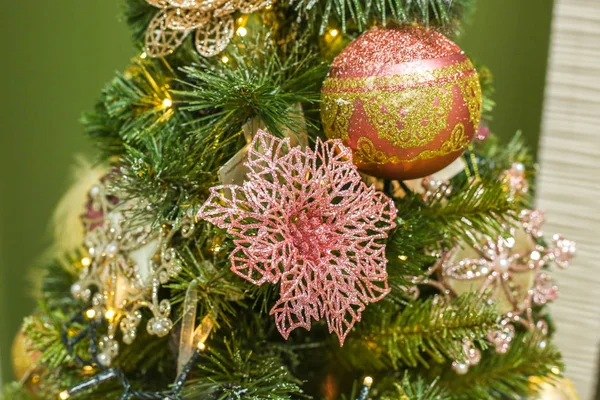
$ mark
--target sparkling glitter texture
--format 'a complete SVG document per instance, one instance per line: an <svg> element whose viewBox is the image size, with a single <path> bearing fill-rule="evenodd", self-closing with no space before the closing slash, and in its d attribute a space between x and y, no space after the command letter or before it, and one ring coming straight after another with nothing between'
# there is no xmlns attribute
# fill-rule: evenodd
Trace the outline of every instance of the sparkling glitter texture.
<svg viewBox="0 0 600 400"><path fill-rule="evenodd" d="M145 38L146 52L150 57L159 57L168 55L181 45L188 35L195 30L195 47L202 56L211 57L221 52L228 44L233 37L234 29L234 21L232 15L237 11L248 14L263 8L271 4L271 0L145 0L150 4L161 9L151 21L147 29Z"/></svg>
<svg viewBox="0 0 600 400"><path fill-rule="evenodd" d="M351 43L335 58L321 91L321 116L325 133L329 139L339 139L354 151L354 162L362 172L381 178L404 180L424 177L443 169L463 153L473 137L480 121L482 99L478 76L472 64L457 45L439 33L419 25L397 28L374 28L364 33Z"/></svg>
<svg viewBox="0 0 600 400"><path fill-rule="evenodd" d="M336 70L338 78L347 75L358 76L368 76L380 73L397 64L418 61L426 59L436 59L463 53L460 47L443 35L435 31L418 26L408 26L401 29L385 29L375 28L365 32L360 36L360 40L356 40L349 44L344 50L341 57L337 57L331 67Z"/></svg>
<svg viewBox="0 0 600 400"><path fill-rule="evenodd" d="M351 151L338 141L317 142L314 150L297 147L291 148L289 139L281 140L263 131L258 131L251 144L246 165L250 171L243 186L225 185L211 188L211 195L199 212L198 217L224 228L233 236L236 247L230 256L232 272L257 285L267 282L280 285L280 298L270 312L275 318L278 329L285 338L297 327L311 329L311 320L326 319L330 331L337 334L341 344L367 304L382 299L388 292L385 250L386 233L395 226L396 209L392 201L373 187L366 187L352 162Z"/></svg>
<svg viewBox="0 0 600 400"><path fill-rule="evenodd" d="M574 243L556 235L553 246L547 246L540 240L543 235L542 228L545 221L544 214L539 210L523 210L519 215L519 220L509 228L510 236L504 237L476 236L476 242L471 247L465 244L450 251L444 255L432 272L437 272L441 288L452 294L460 294L471 291L476 291L482 296L496 301L500 312L505 316L500 325L499 329L490 331L487 336L500 354L506 352L514 336L515 329L512 323L518 323L530 330L536 330L546 335L547 327L544 321L534 321L532 307L536 305L543 305L556 299L558 290L545 266L555 262L559 267L567 267L569 260L574 256L575 248Z"/></svg>
<svg viewBox="0 0 600 400"><path fill-rule="evenodd" d="M87 302L91 302L92 307L88 312L88 317L106 321L106 334L99 342L98 360L105 366L110 365L119 352L119 343L116 339L117 329L121 330L123 343L131 344L137 336L137 329L142 320L142 309L147 308L152 314L146 327L149 334L161 337L167 335L173 324L170 318L171 305L168 299L160 299L158 293L160 286L178 274L181 268L173 249L168 246L171 236L178 229L172 229L169 234L143 226L133 225L128 211L132 204L121 201L109 192L105 184L106 178L91 188L87 207L82 219L86 232L84 243L90 256L82 259L82 267L78 281L71 286L73 296Z"/></svg>

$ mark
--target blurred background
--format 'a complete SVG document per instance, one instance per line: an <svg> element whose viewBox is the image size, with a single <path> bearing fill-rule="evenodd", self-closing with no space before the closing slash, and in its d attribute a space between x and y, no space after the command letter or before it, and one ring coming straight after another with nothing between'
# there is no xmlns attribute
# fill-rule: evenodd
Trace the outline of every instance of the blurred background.
<svg viewBox="0 0 600 400"><path fill-rule="evenodd" d="M32 296L36 263L50 243L49 222L53 209L69 185L69 170L77 153L92 154L90 143L84 138L77 119L82 111L91 109L104 83L113 77L114 71L124 69L135 54L125 24L118 20L119 10L118 0L62 0L24 4L19 1L4 2L0 20L0 36L3 40L0 70L2 76L0 155L0 353L1 378L5 382L12 379L10 360L10 345L22 319L35 305ZM471 57L489 67L495 76L497 105L491 127L492 131L508 138L521 128L530 147L537 149L540 129L553 3L549 0L481 0L477 10L459 43Z"/></svg>

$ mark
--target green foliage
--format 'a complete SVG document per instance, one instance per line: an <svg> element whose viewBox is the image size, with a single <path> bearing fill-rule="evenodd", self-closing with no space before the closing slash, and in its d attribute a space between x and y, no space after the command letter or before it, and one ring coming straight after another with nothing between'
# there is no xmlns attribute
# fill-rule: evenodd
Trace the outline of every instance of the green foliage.
<svg viewBox="0 0 600 400"><path fill-rule="evenodd" d="M431 383L427 384L420 376L415 379L411 379L408 373L405 373L401 381L399 382L395 379L391 380L389 379L382 384L377 386L379 391L384 391L379 398L381 400L449 400L453 399L448 392L441 388L437 384L437 380L435 380ZM389 389L385 389L386 382L390 387Z"/></svg>
<svg viewBox="0 0 600 400"><path fill-rule="evenodd" d="M39 363L50 369L56 368L70 361L70 355L61 340L61 336L62 320L66 320L70 317L63 314L59 311L55 311L52 316L42 312L26 317L23 323L23 330L28 344L32 351L41 353L38 359ZM76 350L81 351L86 351L85 343L81 343Z"/></svg>
<svg viewBox="0 0 600 400"><path fill-rule="evenodd" d="M313 25L318 28L320 33L323 33L328 25L333 23L341 28L345 32L351 26L359 31L363 31L375 22L383 24L420 23L418 24L441 26L450 31L455 30L458 23L470 14L474 7L475 0L369 0L365 1L347 0L297 0L292 2L292 6L299 15L306 17L309 26Z"/></svg>
<svg viewBox="0 0 600 400"><path fill-rule="evenodd" d="M301 40L288 47L278 48L270 36L259 36L253 41L248 41L239 46L231 46L227 56L230 62L211 64L204 62L196 66L184 67L185 77L184 90L176 93L186 100L184 109L195 113L198 122L201 126L200 135L219 129L238 129L252 117L258 117L271 133L280 135L285 127L297 133L304 128L303 114L293 107L297 104L308 106L316 104L319 98L320 85L327 71L326 65L320 63L314 55L306 52L306 43Z"/></svg>
<svg viewBox="0 0 600 400"><path fill-rule="evenodd" d="M77 253L68 254L50 261L44 266L38 310L32 315L25 318L23 325L23 331L32 350L39 353L38 362L48 368L56 368L69 362L70 357L61 340L61 331L63 324L67 322L74 313L79 312L82 304L71 296L71 285L75 282L77 275L77 266L81 267L80 263L81 255ZM77 351L86 351L86 343L82 343L77 347ZM79 324L73 329L82 329Z"/></svg>
<svg viewBox="0 0 600 400"><path fill-rule="evenodd" d="M448 199L444 199L443 196L433 196L428 205L422 210L423 216L431 224L435 224L441 227L446 239L455 244L459 240L471 241L473 233L478 232L492 236L503 233L507 230L504 224L509 223L515 215L515 205L508 200L504 181L493 179L482 179L473 183L457 184L453 186L452 193Z"/></svg>
<svg viewBox="0 0 600 400"><path fill-rule="evenodd" d="M81 258L79 253L75 253L70 255L66 255L60 258L53 259L46 264L43 269L43 275L41 289L41 301L44 307L50 310L59 310L64 313L68 313L70 310L74 310L82 306L80 302L76 300L70 295L71 291L71 286L77 278L77 271L76 266L82 267L80 263Z"/></svg>
<svg viewBox="0 0 600 400"><path fill-rule="evenodd" d="M480 364L469 369L469 373L465 375L457 375L448 364L444 366L443 371L437 369L430 371L429 376L435 376L440 375L440 385L452 393L452 399L463 400L499 398L512 399L516 400L529 397L532 381L528 378L537 377L551 381L556 377L552 372L553 368L563 369L559 351L554 345L547 343L547 338L540 337L539 332L532 332L518 335L513 341L509 350L506 354L498 354L492 351L485 353Z"/></svg>
<svg viewBox="0 0 600 400"><path fill-rule="evenodd" d="M171 300L173 305L183 306L184 299L189 286L192 281L197 281L198 309L197 313L200 319L210 315L215 322L229 324L236 311L234 304L245 304L240 302L245 296L245 282L233 276L229 269L229 259L213 260L204 259L202 247L206 247L206 242L202 241L182 251L181 257L183 261L181 273L167 286L171 291Z"/></svg>
<svg viewBox="0 0 600 400"><path fill-rule="evenodd" d="M494 78L490 70L486 66L482 66L476 65L476 69L478 73L481 88L482 92L482 113L481 117L483 121L488 121L492 120L492 112L496 104L492 97L495 92Z"/></svg>
<svg viewBox="0 0 600 400"><path fill-rule="evenodd" d="M300 387L301 382L291 375L281 358L268 350L259 343L249 343L234 339L229 340L225 339L222 348L209 347L208 352L199 360L200 377L190 380L185 390L184 397L189 398L205 398L209 396L216 399L227 399L244 397L244 399L255 400L266 398L280 400L303 397ZM253 346L255 350L248 350Z"/></svg>
<svg viewBox="0 0 600 400"><path fill-rule="evenodd" d="M461 240L471 242L475 232L490 235L505 234L506 228L504 224L509 223L514 218L517 205L508 200L504 183L496 178L486 177L474 182L469 179L458 179L454 184L450 196L446 196L443 187L424 201L419 194L410 194L395 203L398 209L397 228L391 233L387 248L389 266L390 282L398 288L407 284L405 279L422 273L437 257L430 255L449 247L455 246Z"/></svg>
<svg viewBox="0 0 600 400"><path fill-rule="evenodd" d="M475 153L478 158L478 165L481 173L491 178L497 177L500 172L509 169L513 163L518 162L523 163L528 174L535 173L535 164L529 148L525 144L520 130L511 139L508 143L501 143L497 136L492 135L487 140L483 142L476 148ZM533 176L529 175L528 179L533 182Z"/></svg>
<svg viewBox="0 0 600 400"><path fill-rule="evenodd" d="M103 89L101 99L94 112L83 114L82 121L87 133L102 152L104 158L121 155L126 152L126 146L133 146L139 148L144 138L160 135L164 130L184 122L180 119L186 117L180 113L176 114L171 106L165 106L165 101L174 101L170 93L175 73L166 62L160 60L136 59L125 73L120 73Z"/></svg>
<svg viewBox="0 0 600 400"><path fill-rule="evenodd" d="M134 43L141 48L141 44L143 43L147 28L151 20L158 10L157 8L152 6L145 0L125 0L123 3L123 10L124 18L128 25L130 26Z"/></svg>
<svg viewBox="0 0 600 400"><path fill-rule="evenodd" d="M473 294L467 294L445 303L441 298L431 297L425 300L414 300L405 306L386 300L370 305L364 313L361 323L357 325L357 332L348 336L347 342L340 352L340 357L356 367L377 371L403 366L416 367L420 365L427 367L432 363L441 363L447 360L461 359L463 337L478 342L484 347L487 331L495 326L499 317L495 309Z"/></svg>

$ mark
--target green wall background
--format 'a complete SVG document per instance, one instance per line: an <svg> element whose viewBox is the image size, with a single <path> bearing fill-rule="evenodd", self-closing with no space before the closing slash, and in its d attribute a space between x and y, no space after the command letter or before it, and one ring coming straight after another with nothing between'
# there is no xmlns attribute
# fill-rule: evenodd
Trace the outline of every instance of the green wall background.
<svg viewBox="0 0 600 400"><path fill-rule="evenodd" d="M68 186L70 166L76 153L89 153L91 147L82 134L78 121L80 113L91 108L104 83L112 77L115 70L123 69L134 52L124 23L118 21L118 0L62 0L31 3L19 1L4 2L0 20L0 36L3 40L0 67L2 88L0 100L0 357L3 381L12 379L10 364L10 345L22 318L34 308L30 282L35 276L32 267L50 243L48 223L54 207ZM536 147L540 121L552 6L552 0L480 0L479 8L460 42L471 56L484 63L493 71L496 78L496 113L491 125L493 132L509 137L518 129L523 129L529 144Z"/></svg>

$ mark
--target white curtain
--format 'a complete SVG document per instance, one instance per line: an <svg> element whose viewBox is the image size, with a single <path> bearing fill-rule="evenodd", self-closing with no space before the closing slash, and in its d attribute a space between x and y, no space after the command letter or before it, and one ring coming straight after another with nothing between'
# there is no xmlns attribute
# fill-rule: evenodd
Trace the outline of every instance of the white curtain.
<svg viewBox="0 0 600 400"><path fill-rule="evenodd" d="M555 0L550 57L540 148L540 175L538 179L538 206L548 211L547 233L559 232L578 243L578 255L568 270L559 272L554 275L561 289L561 296L552 309L557 325L556 341L563 352L567 368L565 373L575 384L582 400L594 400L599 355L598 350L600 334L600 210L600 0Z"/></svg>

